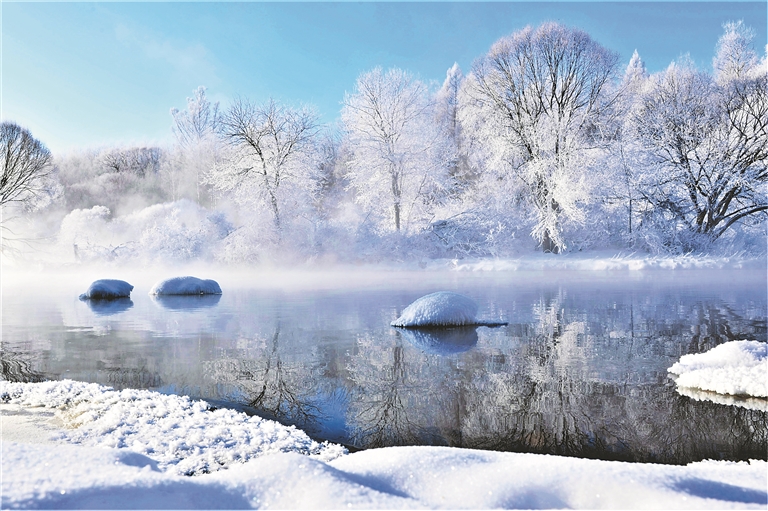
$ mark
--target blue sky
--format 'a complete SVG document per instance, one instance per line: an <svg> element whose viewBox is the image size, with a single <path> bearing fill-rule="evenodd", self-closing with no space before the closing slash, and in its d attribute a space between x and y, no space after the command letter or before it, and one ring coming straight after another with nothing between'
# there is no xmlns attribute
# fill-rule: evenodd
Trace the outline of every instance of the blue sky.
<svg viewBox="0 0 768 511"><path fill-rule="evenodd" d="M619 53L626 63L636 48L651 72L660 70L686 52L702 69L710 69L715 45L725 21L742 19L757 32L756 46L761 54L766 42L766 2L564 2L478 2L374 3L370 2L184 3L177 2L85 3L2 2L2 117L27 127L56 154L72 149L117 144L165 143L172 141L170 107L185 108L186 98L199 85L207 86L209 97L225 106L237 95L261 102L272 96L290 104L313 104L325 123L337 119L345 92L352 91L357 75L376 66L405 68L427 81L442 82L446 70L456 61L465 72L499 37L551 19L586 31L601 44Z"/></svg>

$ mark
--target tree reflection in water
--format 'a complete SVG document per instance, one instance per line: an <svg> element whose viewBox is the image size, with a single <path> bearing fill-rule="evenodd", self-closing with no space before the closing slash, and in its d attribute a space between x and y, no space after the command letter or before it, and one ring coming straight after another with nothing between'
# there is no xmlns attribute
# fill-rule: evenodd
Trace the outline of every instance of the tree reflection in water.
<svg viewBox="0 0 768 511"><path fill-rule="evenodd" d="M350 438L353 445L367 448L397 445L414 445L435 443L439 435L434 429L426 426L423 419L424 407L418 404L431 394L432 385L418 374L423 360L417 359L415 352L407 352L397 336L384 346L376 339L361 337L358 341L358 355L353 357L348 368L352 385L350 393L350 402L347 418L350 429ZM412 360L407 360L408 355L413 356Z"/></svg>
<svg viewBox="0 0 768 511"><path fill-rule="evenodd" d="M732 296L703 298L699 288L689 291L673 286L627 288L623 283L614 288L554 284L524 293L492 286L469 294L485 297L486 316L509 319L508 326L436 332L390 329L389 324L408 297L394 293L294 295L232 295L236 300L203 308L197 306L152 307L146 329L122 323L122 314L94 315L93 326L72 314L71 326L57 326L57 317L28 318L22 313L38 308L22 303L5 317L20 319L4 330L0 362L1 378L10 381L37 381L67 377L122 387L148 388L206 399L219 406L234 406L308 430L309 434L363 448L397 445L429 444L649 462L682 463L703 459L766 459L768 447L768 400L749 401L749 407L714 403L680 395L666 370L684 354L702 352L733 339L767 340L764 289L748 294L736 284ZM141 313L143 305L138 301L124 316Z"/></svg>
<svg viewBox="0 0 768 511"><path fill-rule="evenodd" d="M279 321L270 338L254 339L249 343L249 358L223 358L206 363L205 376L219 384L227 384L234 387L240 396L239 401L262 417L296 425L310 432L317 430L318 424L324 417L318 405L314 403L313 397L316 396L318 379L314 377L312 367L302 362L286 363L280 341L281 329Z"/></svg>
<svg viewBox="0 0 768 511"><path fill-rule="evenodd" d="M359 338L357 355L348 362L354 386L346 420L353 444L362 447L416 444L441 444L481 449L544 453L615 460L669 463L686 463L692 460L765 458L768 444L768 415L764 410L730 407L680 396L658 360L663 354L680 350L680 340L686 337L702 349L745 335L727 323L734 313L696 304L688 315L699 321L686 328L683 321L655 324L647 319L635 324L634 306L630 303L628 329L615 332L610 326L590 324L584 314L566 313L564 291L546 294L532 307L535 322L512 324L498 331L481 329L486 339L478 350L445 356L422 346L403 344L399 334ZM733 324L754 334L754 322L736 319ZM486 349L495 344L504 348Z"/></svg>
<svg viewBox="0 0 768 511"><path fill-rule="evenodd" d="M47 379L44 374L33 369L34 361L34 355L29 353L9 349L6 345L0 349L0 379L15 383L33 383L45 381Z"/></svg>

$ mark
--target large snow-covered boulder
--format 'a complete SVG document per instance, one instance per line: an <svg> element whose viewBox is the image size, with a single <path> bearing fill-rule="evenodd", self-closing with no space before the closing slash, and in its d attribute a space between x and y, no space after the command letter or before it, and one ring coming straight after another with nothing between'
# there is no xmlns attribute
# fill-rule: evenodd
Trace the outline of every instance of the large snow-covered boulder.
<svg viewBox="0 0 768 511"><path fill-rule="evenodd" d="M421 297L404 309L400 317L390 324L394 327L403 327L407 328L424 327L482 326L497 326L507 324L503 322L477 320L478 307L475 301L465 296L451 292L441 291Z"/></svg>
<svg viewBox="0 0 768 511"><path fill-rule="evenodd" d="M737 396L768 397L768 344L759 341L741 340L724 343L704 353L685 355L667 371L677 375L676 383L678 387L699 389L706 391Z"/></svg>
<svg viewBox="0 0 768 511"><path fill-rule="evenodd" d="M109 300L130 297L130 294L134 287L125 281L113 279L101 279L93 282L89 287L87 291L79 296L80 300Z"/></svg>
<svg viewBox="0 0 768 511"><path fill-rule="evenodd" d="M205 280L189 276L176 277L158 282L150 291L149 295L204 295L211 294L213 295L222 294L222 290L217 282L213 280L205 279Z"/></svg>

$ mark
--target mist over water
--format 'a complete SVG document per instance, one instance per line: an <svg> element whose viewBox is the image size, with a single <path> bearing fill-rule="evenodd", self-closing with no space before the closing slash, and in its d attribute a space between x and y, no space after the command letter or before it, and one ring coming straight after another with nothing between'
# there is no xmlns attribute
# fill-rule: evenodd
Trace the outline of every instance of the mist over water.
<svg viewBox="0 0 768 511"><path fill-rule="evenodd" d="M744 408L680 395L666 370L684 354L702 352L732 339L766 340L765 270L606 272L525 271L485 273L344 268L333 271L268 271L238 272L199 267L147 271L75 272L66 275L4 276L2 377L15 382L70 378L124 388L145 388L206 399L219 406L230 406L303 428L311 434L359 448L427 444L678 464L704 458L731 459L766 458L766 407ZM499 319L510 324L497 328L456 329L438 334L405 332L388 326L414 299L437 290L455 291L473 298L480 306L478 317ZM146 293L157 280L183 274L218 280L224 292L220 297L151 297ZM77 300L94 278L123 278L135 286L130 300L106 307Z"/></svg>

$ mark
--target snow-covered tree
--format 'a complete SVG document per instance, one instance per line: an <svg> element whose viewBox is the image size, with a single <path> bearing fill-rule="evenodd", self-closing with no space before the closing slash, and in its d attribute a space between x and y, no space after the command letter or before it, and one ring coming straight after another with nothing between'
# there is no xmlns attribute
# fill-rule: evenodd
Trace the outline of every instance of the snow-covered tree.
<svg viewBox="0 0 768 511"><path fill-rule="evenodd" d="M204 178L220 159L221 151L217 133L220 127L221 115L218 102L212 103L206 98L206 88L201 86L193 91L193 96L187 98L187 110L181 111L173 107L170 112L174 121L173 130L177 143L176 151L166 162L160 172L174 200L181 198L191 198L201 204L212 203L212 197L204 182Z"/></svg>
<svg viewBox="0 0 768 511"><path fill-rule="evenodd" d="M271 99L263 105L255 105L244 99L238 99L221 119L221 135L229 145L230 151L225 162L216 166L209 176L210 183L220 191L235 193L235 199L250 206L264 205L270 211L274 227L279 238L282 228L282 205L292 189L308 187L307 180L314 167L311 161L315 138L319 129L316 114L309 108L293 108L282 105Z"/></svg>
<svg viewBox="0 0 768 511"><path fill-rule="evenodd" d="M201 141L214 135L219 125L220 118L218 102L212 104L206 97L206 89L203 85L193 91L194 97L187 97L187 110L181 111L173 107L170 112L174 120L173 132L179 143L184 146L196 145Z"/></svg>
<svg viewBox="0 0 768 511"><path fill-rule="evenodd" d="M353 154L350 162L347 176L356 194L356 199L365 209L382 218L382 225L389 224L395 231L406 230L410 223L429 216L429 212L441 189L445 166L442 133L434 121L432 104L427 86L409 73L400 69L383 70L376 68L359 76L354 92L345 96L342 118Z"/></svg>
<svg viewBox="0 0 768 511"><path fill-rule="evenodd" d="M635 49L619 86L619 96L617 104L617 115L608 157L603 167L605 176L602 188L603 214L605 221L611 224L609 228L612 236L633 244L639 215L643 207L643 200L638 188L638 170L644 165L643 159L646 155L635 146L636 141L632 136L628 120L640 105L644 88L648 85L649 75L644 62Z"/></svg>
<svg viewBox="0 0 768 511"><path fill-rule="evenodd" d="M724 34L719 38L716 49L716 54L713 60L713 67L715 74L715 79L720 86L735 80L747 78L752 70L757 67L759 60L752 44L755 32L740 20L727 22L723 25Z"/></svg>
<svg viewBox="0 0 768 511"><path fill-rule="evenodd" d="M633 114L632 123L643 150L647 152L642 189L645 199L651 203L672 231L667 234L669 244L683 244L682 249L694 249L702 242L712 241L720 237L735 223L768 211L765 187L768 177L768 77L765 71L752 78L740 79L721 86L709 75L698 70L688 61L671 64L667 70L652 77L653 82L643 97L641 105ZM679 239L679 235L687 234L688 239Z"/></svg>
<svg viewBox="0 0 768 511"><path fill-rule="evenodd" d="M635 90L640 89L649 76L645 63L641 58L637 50L635 50L626 68L622 82L624 86Z"/></svg>
<svg viewBox="0 0 768 511"><path fill-rule="evenodd" d="M614 96L608 93L618 62L618 56L600 45L584 32L555 23L546 23L535 29L528 27L494 43L489 53L477 62L467 82L471 99L468 114L482 120L474 124L482 131L489 155L488 163L499 180L517 179L524 189L517 193L533 206L536 216L532 234L546 252L558 252L565 247L561 224L564 219L580 222L584 220L583 203L589 200L589 184L596 169L590 167L595 158L591 153L601 142L603 121L612 108Z"/></svg>
<svg viewBox="0 0 768 511"><path fill-rule="evenodd" d="M13 122L5 121L0 124L0 169L2 173L0 177L0 206L13 203L23 204L33 202L44 190L47 178L53 171L51 154L44 144L33 137L30 131Z"/></svg>

